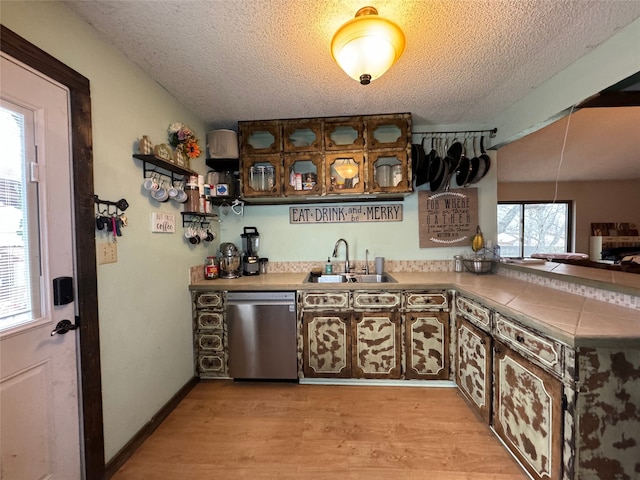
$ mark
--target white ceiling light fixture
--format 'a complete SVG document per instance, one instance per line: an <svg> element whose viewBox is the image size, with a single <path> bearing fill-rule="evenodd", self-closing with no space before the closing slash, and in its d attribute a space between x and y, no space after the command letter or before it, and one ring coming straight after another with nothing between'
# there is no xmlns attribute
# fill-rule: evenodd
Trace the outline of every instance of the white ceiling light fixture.
<svg viewBox="0 0 640 480"><path fill-rule="evenodd" d="M334 61L352 78L365 86L385 73L403 53L405 48L405 37L403 32L397 24L380 16L374 7L369 6L359 9L354 18L340 27L334 35L331 44L331 51Z"/></svg>

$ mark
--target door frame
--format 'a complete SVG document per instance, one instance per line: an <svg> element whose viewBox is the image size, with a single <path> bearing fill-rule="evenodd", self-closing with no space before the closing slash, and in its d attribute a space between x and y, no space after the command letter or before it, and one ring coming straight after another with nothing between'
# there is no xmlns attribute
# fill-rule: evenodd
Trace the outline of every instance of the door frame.
<svg viewBox="0 0 640 480"><path fill-rule="evenodd" d="M67 87L70 92L71 138L74 219L77 299L79 348L79 377L82 418L81 430L84 447L84 478L91 480L103 479L105 472L104 441L98 310L96 251L94 231L94 195L90 84L88 79L4 26L0 24L1 51Z"/></svg>

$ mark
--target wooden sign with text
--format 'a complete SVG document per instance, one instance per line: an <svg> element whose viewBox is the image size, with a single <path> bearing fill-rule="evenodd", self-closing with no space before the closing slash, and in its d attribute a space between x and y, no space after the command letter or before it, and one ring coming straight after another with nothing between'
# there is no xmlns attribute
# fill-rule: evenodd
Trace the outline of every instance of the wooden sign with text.
<svg viewBox="0 0 640 480"><path fill-rule="evenodd" d="M399 204L374 205L329 206L304 206L290 207L290 224L327 223L350 223L373 222L398 222L403 220L403 206Z"/></svg>
<svg viewBox="0 0 640 480"><path fill-rule="evenodd" d="M478 224L478 196L476 188L466 188L443 192L434 192L419 191L418 199L419 219L419 248L461 246L469 246Z"/></svg>

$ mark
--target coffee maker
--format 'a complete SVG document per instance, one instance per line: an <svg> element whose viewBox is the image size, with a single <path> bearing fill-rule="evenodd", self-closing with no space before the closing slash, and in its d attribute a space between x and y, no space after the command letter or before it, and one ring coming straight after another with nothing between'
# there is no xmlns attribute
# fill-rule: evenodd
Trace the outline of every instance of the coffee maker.
<svg viewBox="0 0 640 480"><path fill-rule="evenodd" d="M241 236L243 241L243 249L244 253L242 258L243 268L243 275L258 275L260 272L260 267L258 254L259 244L259 233L255 227L244 227L244 232Z"/></svg>

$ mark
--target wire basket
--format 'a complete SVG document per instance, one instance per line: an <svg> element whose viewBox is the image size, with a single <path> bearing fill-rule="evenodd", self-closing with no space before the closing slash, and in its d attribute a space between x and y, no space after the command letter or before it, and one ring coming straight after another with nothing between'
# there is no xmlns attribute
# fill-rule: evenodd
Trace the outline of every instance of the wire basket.
<svg viewBox="0 0 640 480"><path fill-rule="evenodd" d="M494 272L498 262L494 259L478 258L470 258L468 259L463 259L463 264L466 270L472 273L479 274L493 273Z"/></svg>

